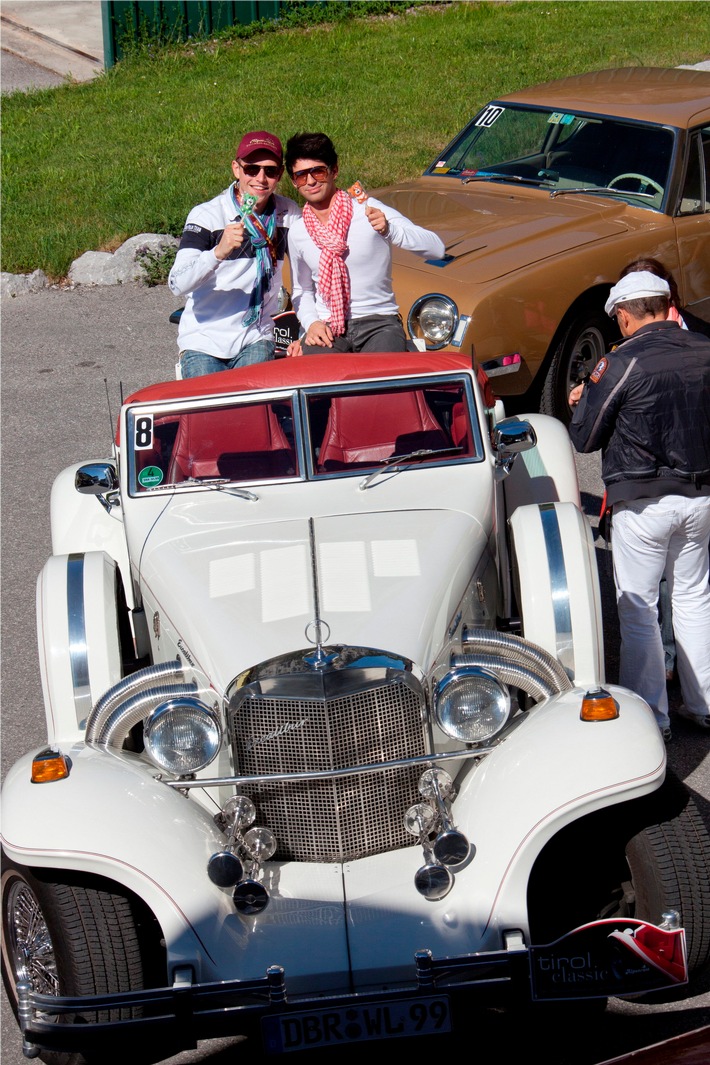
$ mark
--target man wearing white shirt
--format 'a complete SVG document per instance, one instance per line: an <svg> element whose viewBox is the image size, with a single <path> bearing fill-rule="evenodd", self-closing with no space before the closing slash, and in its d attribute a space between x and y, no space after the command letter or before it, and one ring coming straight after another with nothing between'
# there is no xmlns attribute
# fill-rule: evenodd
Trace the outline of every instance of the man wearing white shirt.
<svg viewBox="0 0 710 1065"><path fill-rule="evenodd" d="M194 208L187 218L176 259L167 282L176 296L188 296L180 321L178 336L181 377L186 378L273 359L275 346L272 316L277 313L287 229L300 215L300 208L292 201L274 193L283 172L283 157L280 139L266 131L252 131L242 138L231 166L235 182L213 199Z"/></svg>
<svg viewBox="0 0 710 1065"><path fill-rule="evenodd" d="M417 226L395 210L370 197L362 201L337 188L338 158L331 140L323 133L302 133L287 142L286 167L292 181L306 202L301 219L289 229L289 256L293 288L292 301L304 333L300 346L303 354L323 353L326 349L336 352L397 352L406 350L406 339L392 287L392 246L398 247L429 258L442 258L446 249L437 234Z"/></svg>

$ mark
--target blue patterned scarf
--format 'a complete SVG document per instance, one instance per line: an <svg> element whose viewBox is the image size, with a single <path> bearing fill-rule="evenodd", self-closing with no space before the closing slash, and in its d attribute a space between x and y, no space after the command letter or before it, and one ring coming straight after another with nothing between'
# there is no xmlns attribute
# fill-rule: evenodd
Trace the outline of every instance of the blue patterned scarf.
<svg viewBox="0 0 710 1065"><path fill-rule="evenodd" d="M275 270L277 258L274 240L276 229L276 216L275 203L272 196L262 216L257 215L255 211L245 210L238 201L235 182L230 189L233 205L237 213L235 219L242 222L248 234L256 254L257 280L250 297L249 307L243 323L248 326L260 320L263 301L270 286Z"/></svg>

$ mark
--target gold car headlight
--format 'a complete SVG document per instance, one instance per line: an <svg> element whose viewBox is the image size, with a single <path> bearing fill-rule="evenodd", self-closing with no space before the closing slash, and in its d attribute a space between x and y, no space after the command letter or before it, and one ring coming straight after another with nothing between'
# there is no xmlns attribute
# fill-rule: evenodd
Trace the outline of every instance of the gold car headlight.
<svg viewBox="0 0 710 1065"><path fill-rule="evenodd" d="M443 294L429 294L415 301L410 310L407 323L410 336L415 339L424 339L428 349L439 349L449 344L454 336L459 319L458 309L453 300Z"/></svg>
<svg viewBox="0 0 710 1065"><path fill-rule="evenodd" d="M182 776L193 773L207 766L216 758L222 743L222 730L218 715L209 707L194 697L187 696L170 699L158 705L151 713L144 724L144 740L145 750L151 760L160 768L171 774Z"/></svg>
<svg viewBox="0 0 710 1065"><path fill-rule="evenodd" d="M435 692L435 716L440 727L449 736L464 743L477 743L485 741L498 733L506 725L511 713L511 702L508 688L490 671L478 666L461 666L448 673L438 685Z"/></svg>

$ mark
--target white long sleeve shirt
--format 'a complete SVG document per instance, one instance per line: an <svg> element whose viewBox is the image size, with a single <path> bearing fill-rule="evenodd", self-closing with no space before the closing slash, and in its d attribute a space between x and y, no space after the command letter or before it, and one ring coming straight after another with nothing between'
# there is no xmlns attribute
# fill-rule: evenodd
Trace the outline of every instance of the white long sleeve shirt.
<svg viewBox="0 0 710 1065"><path fill-rule="evenodd" d="M348 232L348 250L344 258L350 278L351 295L348 319L378 314L398 314L392 286L392 245L428 258L442 258L446 247L436 234L415 224L394 209L371 197L365 203L353 202L353 215ZM289 257L293 289L292 302L302 327L306 332L313 321L329 321L330 311L317 292L320 250L311 239L302 218L292 224L288 235ZM382 210L390 227L386 237L376 232L368 221L365 211L367 205Z"/></svg>
<svg viewBox="0 0 710 1065"><path fill-rule="evenodd" d="M241 247L225 260L218 260L214 252L226 225L235 220L236 213L228 187L215 198L192 209L188 215L175 261L168 278L168 285L175 296L188 296L178 327L178 347L180 351L195 350L226 360L234 357L247 345L262 339L273 339L273 315L278 312L278 300L288 228L300 217L300 208L289 199L275 194L277 264L269 289L264 298L259 320L248 326L244 324L252 291L258 278L255 252L248 235Z"/></svg>

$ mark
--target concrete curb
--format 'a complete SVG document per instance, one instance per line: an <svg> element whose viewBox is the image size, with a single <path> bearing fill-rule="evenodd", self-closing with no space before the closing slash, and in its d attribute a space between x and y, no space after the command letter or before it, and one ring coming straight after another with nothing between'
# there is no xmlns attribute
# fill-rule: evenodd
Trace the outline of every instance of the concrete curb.
<svg viewBox="0 0 710 1065"><path fill-rule="evenodd" d="M64 44L19 23L4 13L0 17L2 28L2 50L67 79L79 82L90 80L103 71L103 62L87 53Z"/></svg>

